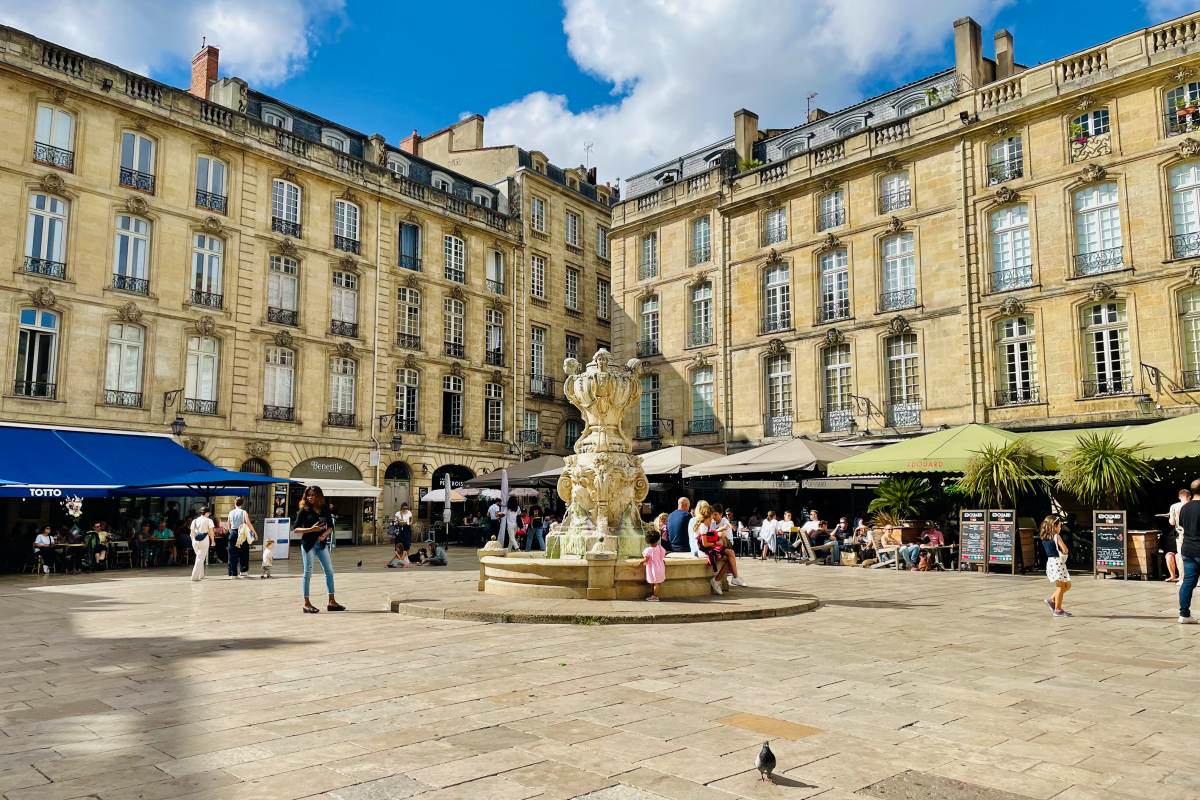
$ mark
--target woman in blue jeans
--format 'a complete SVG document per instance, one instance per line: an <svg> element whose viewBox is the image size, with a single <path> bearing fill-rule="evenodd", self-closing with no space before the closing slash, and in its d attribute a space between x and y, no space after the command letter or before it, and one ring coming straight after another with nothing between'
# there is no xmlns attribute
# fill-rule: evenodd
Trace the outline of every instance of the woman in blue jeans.
<svg viewBox="0 0 1200 800"><path fill-rule="evenodd" d="M306 488L295 522L293 532L301 535L303 572L302 589L304 600L303 612L315 614L320 612L310 601L309 591L314 559L320 562L328 593L327 611L344 611L345 607L337 603L334 592L334 573L328 549L328 538L333 529L332 519L327 508L323 491L314 485Z"/></svg>
<svg viewBox="0 0 1200 800"><path fill-rule="evenodd" d="M544 536L544 518L541 509L536 505L531 508L529 518L529 524L526 529L526 551L531 551L536 550L542 551L546 550Z"/></svg>

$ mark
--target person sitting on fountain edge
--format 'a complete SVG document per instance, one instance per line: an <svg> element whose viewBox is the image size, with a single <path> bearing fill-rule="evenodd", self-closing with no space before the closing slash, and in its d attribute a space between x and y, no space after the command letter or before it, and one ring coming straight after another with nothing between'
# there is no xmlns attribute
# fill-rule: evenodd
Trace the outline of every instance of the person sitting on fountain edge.
<svg viewBox="0 0 1200 800"><path fill-rule="evenodd" d="M685 497L678 498L677 509L670 514L667 519L667 534L662 543L666 552L681 552L685 553L690 551L688 532L688 527L691 520L690 507L690 501Z"/></svg>

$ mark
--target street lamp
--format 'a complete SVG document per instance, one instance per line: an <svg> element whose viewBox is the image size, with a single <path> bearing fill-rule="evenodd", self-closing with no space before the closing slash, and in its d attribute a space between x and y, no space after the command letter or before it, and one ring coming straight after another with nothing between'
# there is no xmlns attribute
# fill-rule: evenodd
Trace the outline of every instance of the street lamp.
<svg viewBox="0 0 1200 800"><path fill-rule="evenodd" d="M393 433L391 439L391 448L394 452L401 450L403 446L403 440L400 432L403 424L398 410L391 414L385 414L375 418L381 434L390 423L393 429Z"/></svg>
<svg viewBox="0 0 1200 800"><path fill-rule="evenodd" d="M175 437L180 437L184 431L186 423L182 416L177 414L175 419L170 426L172 433Z"/></svg>

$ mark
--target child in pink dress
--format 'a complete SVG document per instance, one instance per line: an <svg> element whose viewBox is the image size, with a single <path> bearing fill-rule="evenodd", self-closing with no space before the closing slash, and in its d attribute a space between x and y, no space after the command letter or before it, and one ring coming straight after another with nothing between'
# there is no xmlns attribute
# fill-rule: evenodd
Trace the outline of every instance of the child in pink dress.
<svg viewBox="0 0 1200 800"><path fill-rule="evenodd" d="M652 530L646 533L646 541L648 545L643 552L643 558L639 565L645 566L647 582L651 585L651 593L646 599L653 602L659 602L659 588L665 580L665 549L660 545L661 535L658 530Z"/></svg>

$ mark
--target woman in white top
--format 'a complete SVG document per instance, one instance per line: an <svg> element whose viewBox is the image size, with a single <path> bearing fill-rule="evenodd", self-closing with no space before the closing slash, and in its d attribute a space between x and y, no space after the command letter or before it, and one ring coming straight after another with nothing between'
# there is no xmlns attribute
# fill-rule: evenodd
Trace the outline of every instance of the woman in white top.
<svg viewBox="0 0 1200 800"><path fill-rule="evenodd" d="M497 540L510 551L519 549L517 541L517 530L519 526L519 519L520 505L516 497L510 496L507 502L506 510L501 521L501 529Z"/></svg>
<svg viewBox="0 0 1200 800"><path fill-rule="evenodd" d="M779 524L776 518L776 513L772 510L767 512L766 518L762 523L758 535L761 545L761 560L768 560L771 554L773 554L776 546L776 538Z"/></svg>
<svg viewBox="0 0 1200 800"><path fill-rule="evenodd" d="M195 562L191 577L192 581L199 581L205 578L205 567L215 527L210 515L212 510L205 506L193 521L190 530L190 536L193 549L195 553Z"/></svg>

